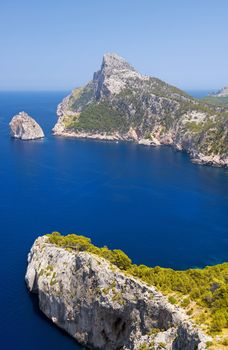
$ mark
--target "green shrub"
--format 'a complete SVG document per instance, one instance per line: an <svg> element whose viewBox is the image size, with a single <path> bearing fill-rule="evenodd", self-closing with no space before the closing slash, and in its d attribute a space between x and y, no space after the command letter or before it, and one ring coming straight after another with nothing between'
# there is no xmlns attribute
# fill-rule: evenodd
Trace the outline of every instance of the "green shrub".
<svg viewBox="0 0 228 350"><path fill-rule="evenodd" d="M190 299L188 298L187 298L183 299L183 301L181 302L181 306L185 308L186 307L188 307L190 303Z"/></svg>
<svg viewBox="0 0 228 350"><path fill-rule="evenodd" d="M144 265L137 265L133 264L128 256L119 249L111 250L106 247L99 248L93 245L90 239L86 237L73 234L62 236L59 232L54 232L48 236L49 242L56 245L72 251L87 251L106 259L119 268L131 275L141 279L144 282L150 285L154 285L159 290L166 293L178 293L183 296L182 306L186 307L190 304L191 300L195 301L197 305L204 308L206 314L201 317L211 319L211 324L210 331L215 334L224 328L228 327L228 263L219 264L214 266L208 266L202 269L190 269L183 271L174 270L169 268L162 268L158 266L154 267L148 267ZM174 296L170 296L169 301L174 304L177 302ZM194 311L191 309L187 311L188 316Z"/></svg>
<svg viewBox="0 0 228 350"><path fill-rule="evenodd" d="M172 304L176 304L177 302L176 298L172 296L169 296L168 301Z"/></svg>
<svg viewBox="0 0 228 350"><path fill-rule="evenodd" d="M74 234L71 234L64 236L57 232L53 232L52 234L48 234L49 242L58 246L68 249L80 251L87 251L95 254L106 259L116 266L122 270L126 270L130 268L132 264L131 259L122 251L118 249L111 250L106 247L99 248L93 245L90 239L86 237Z"/></svg>
<svg viewBox="0 0 228 350"><path fill-rule="evenodd" d="M102 132L113 132L118 130L121 131L127 131L128 127L127 126L127 122L126 118L122 116L120 112L118 111L112 106L107 102L103 101L98 103L97 102L91 103L83 109L78 118L72 120L72 122L67 124L67 128L76 130L80 131L95 132L97 131Z"/></svg>

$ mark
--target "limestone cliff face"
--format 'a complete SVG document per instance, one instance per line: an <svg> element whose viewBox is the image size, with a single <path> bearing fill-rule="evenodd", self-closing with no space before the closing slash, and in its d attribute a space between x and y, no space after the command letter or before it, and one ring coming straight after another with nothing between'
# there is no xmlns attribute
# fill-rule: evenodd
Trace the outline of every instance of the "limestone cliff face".
<svg viewBox="0 0 228 350"><path fill-rule="evenodd" d="M32 140L41 138L45 137L42 129L36 121L26 113L24 112L20 112L19 114L14 116L9 124L10 128L11 135L12 137L24 140Z"/></svg>
<svg viewBox="0 0 228 350"><path fill-rule="evenodd" d="M72 336L81 344L87 347L105 350L114 350L121 349L129 350L140 349L143 345L145 349L162 349L187 350L206 349L206 343L209 339L195 326L189 320L183 310L169 303L165 297L155 289L125 274L102 258L87 252L71 252L49 243L47 237L43 236L36 240L28 256L28 265L26 275L26 282L30 291L38 294L40 308L46 316Z"/></svg>
<svg viewBox="0 0 228 350"><path fill-rule="evenodd" d="M93 80L84 87L76 89L59 104L57 111L58 121L53 130L56 135L76 137L85 137L112 140L128 140L147 145L171 144L178 149L187 151L195 162L204 163L220 166L228 166L228 109L210 106L200 100L194 99L175 87L169 85L159 79L141 75L127 62L121 57L115 54L105 54L103 60L101 69L94 74Z"/></svg>

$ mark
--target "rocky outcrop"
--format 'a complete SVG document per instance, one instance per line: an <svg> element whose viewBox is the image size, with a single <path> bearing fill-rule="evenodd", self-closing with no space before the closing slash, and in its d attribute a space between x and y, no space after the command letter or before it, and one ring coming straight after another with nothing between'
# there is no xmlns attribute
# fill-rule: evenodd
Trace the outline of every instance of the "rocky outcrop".
<svg viewBox="0 0 228 350"><path fill-rule="evenodd" d="M107 97L119 93L123 90L128 87L129 81L140 79L141 80L148 80L149 78L143 76L139 73L125 60L121 57L116 54L104 54L103 60L100 71L94 73L93 82L93 87L96 99L100 99L103 97Z"/></svg>
<svg viewBox="0 0 228 350"><path fill-rule="evenodd" d="M150 146L169 144L177 148L188 152L195 162L209 164L217 166L228 166L228 108L209 105L186 94L182 91L156 78L141 75L128 63L122 58L115 54L105 54L103 60L101 68L98 72L94 73L93 80L84 87L76 89L60 103L57 109L58 121L53 130L55 135L75 137L83 137L112 140L127 140Z"/></svg>
<svg viewBox="0 0 228 350"><path fill-rule="evenodd" d="M107 350L161 349L186 350L206 349L206 343L209 339L195 326L191 322L182 309L169 303L166 298L153 287L147 285L132 277L125 274L106 260L89 252L73 252L49 243L48 238L44 236L36 240L28 256L28 265L26 275L26 282L29 290L38 294L40 308L44 314L56 324L67 332L78 342L86 347Z"/></svg>
<svg viewBox="0 0 228 350"><path fill-rule="evenodd" d="M19 114L14 116L9 124L10 128L11 136L22 140L32 140L41 138L45 137L42 129L36 121L26 113L24 112L20 112Z"/></svg>
<svg viewBox="0 0 228 350"><path fill-rule="evenodd" d="M212 95L212 96L221 97L228 97L228 87L225 87L223 88L217 92L213 94Z"/></svg>

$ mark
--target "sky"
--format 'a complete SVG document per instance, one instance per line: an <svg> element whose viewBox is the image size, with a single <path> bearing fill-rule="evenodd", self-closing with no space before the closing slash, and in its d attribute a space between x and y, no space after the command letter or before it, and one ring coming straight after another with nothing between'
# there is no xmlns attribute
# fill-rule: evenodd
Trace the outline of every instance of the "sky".
<svg viewBox="0 0 228 350"><path fill-rule="evenodd" d="M103 54L107 52L115 52L127 59L141 73L157 77L182 89L217 89L228 85L228 0L0 0L0 90L68 90L83 85L91 79L94 71L98 70L101 64Z"/></svg>

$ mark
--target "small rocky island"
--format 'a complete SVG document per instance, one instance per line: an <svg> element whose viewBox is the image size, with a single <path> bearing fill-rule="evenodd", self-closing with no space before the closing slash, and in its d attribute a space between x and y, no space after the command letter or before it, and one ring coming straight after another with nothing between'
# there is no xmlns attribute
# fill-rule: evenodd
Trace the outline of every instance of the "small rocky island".
<svg viewBox="0 0 228 350"><path fill-rule="evenodd" d="M116 54L104 54L101 69L94 73L93 78L86 86L76 89L60 103L57 109L58 121L53 130L55 135L74 137L95 138L105 140L128 140L141 144L155 146L164 145L171 145L177 149L187 151L194 162L202 164L228 167L228 106L215 106L190 96L183 91L156 78L142 75L124 59ZM226 89L219 94L225 95Z"/></svg>
<svg viewBox="0 0 228 350"><path fill-rule="evenodd" d="M86 347L104 350L153 350L165 349L170 350L202 350L208 348L211 342L211 337L207 336L190 318L183 308L173 304L172 297L165 296L154 287L134 276L132 271L137 268L141 271L143 266L132 265L130 260L122 251L116 250L111 251L107 247L99 248L91 244L90 240L86 237L74 235L62 236L58 233L40 237L36 240L28 256L28 265L26 275L27 286L30 291L38 294L40 310L55 324L66 331L78 342ZM189 289L193 289L193 284L191 280ZM221 271L228 266L221 265ZM156 276L160 270L155 270ZM171 269L166 269L168 274ZM192 278L196 278L196 272Z"/></svg>
<svg viewBox="0 0 228 350"><path fill-rule="evenodd" d="M19 114L14 116L10 122L9 124L10 128L11 136L18 139L25 140L32 140L39 139L44 137L44 133L42 129L38 123L31 117L25 112L20 112Z"/></svg>

